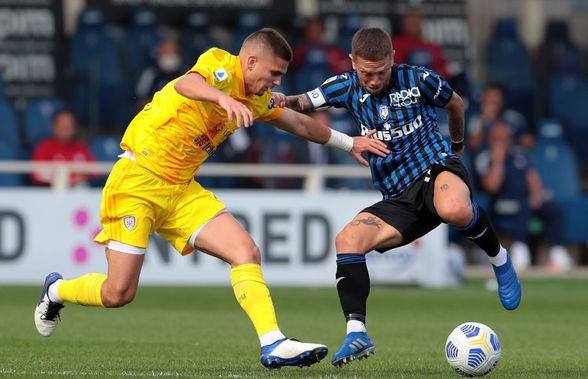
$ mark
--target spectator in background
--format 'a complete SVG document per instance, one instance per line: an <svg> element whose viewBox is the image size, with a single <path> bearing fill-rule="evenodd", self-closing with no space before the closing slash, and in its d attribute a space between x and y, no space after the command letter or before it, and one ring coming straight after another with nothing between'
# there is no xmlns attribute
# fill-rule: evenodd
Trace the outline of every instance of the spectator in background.
<svg viewBox="0 0 588 379"><path fill-rule="evenodd" d="M304 66L308 59L308 52L312 49L319 49L324 52L329 71L334 75L336 73L349 71L351 68L351 63L346 52L342 50L334 44L325 43L325 27L323 19L319 16L308 18L304 27L304 37L302 42L295 47L294 52L294 56L292 66L293 71L298 72Z"/></svg>
<svg viewBox="0 0 588 379"><path fill-rule="evenodd" d="M418 10L413 10L404 14L401 23L401 32L393 37L393 46L395 51L394 58L395 62L400 64L404 63L417 66L423 66L437 72L442 77L450 79L452 75L449 74L446 60L443 54L441 47L434 42L423 38L422 15Z"/></svg>
<svg viewBox="0 0 588 379"><path fill-rule="evenodd" d="M481 148L487 139L492 128L498 123L505 122L508 126L514 139L514 144L519 145L528 150L532 148L535 142L534 136L531 132L525 117L520 113L512 109L505 109L504 102L504 90L500 85L494 84L490 84L483 90L480 101L480 108L479 113L472 115L467 125L466 130L468 137L467 143L470 150L474 152Z"/></svg>
<svg viewBox="0 0 588 379"><path fill-rule="evenodd" d="M182 64L181 51L179 45L173 40L168 39L161 42L157 49L156 65L145 69L142 73L137 84L135 91L138 101L138 109L142 109L144 105L151 101L153 94L163 88L169 82L182 74Z"/></svg>
<svg viewBox="0 0 588 379"><path fill-rule="evenodd" d="M514 145L511 128L504 122L499 120L489 132L488 146L480 151L475 157L474 166L479 182L479 188L487 193L491 200L491 217L498 233L507 235L513 239L510 251L513 263L519 270L526 269L531 263L531 255L528 245L528 227L531 217L537 216L545 223L546 241L551 245L549 253L549 268L559 271L565 271L571 269L572 261L563 245L562 236L563 219L562 210L555 202L545 202L545 192L540 178L536 170L532 166L526 152L522 147Z"/></svg>
<svg viewBox="0 0 588 379"><path fill-rule="evenodd" d="M95 161L89 147L84 143L77 139L77 122L73 112L66 110L62 110L55 113L52 119L51 127L52 129L52 136L40 142L34 149L32 156L32 160L36 162L51 161L74 162L91 162ZM37 170L32 175L32 182L37 185L49 185L52 183L54 174L51 170ZM88 175L77 173L71 173L69 180L71 186L76 186L84 182L88 177Z"/></svg>

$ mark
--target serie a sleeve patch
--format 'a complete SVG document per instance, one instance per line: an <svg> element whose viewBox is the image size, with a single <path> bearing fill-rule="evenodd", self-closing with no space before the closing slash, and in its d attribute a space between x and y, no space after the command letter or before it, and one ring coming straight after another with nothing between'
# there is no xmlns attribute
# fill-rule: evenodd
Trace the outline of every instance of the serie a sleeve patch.
<svg viewBox="0 0 588 379"><path fill-rule="evenodd" d="M222 81L226 80L229 76L229 75L225 69L226 68L220 68L212 72L217 82L218 81Z"/></svg>

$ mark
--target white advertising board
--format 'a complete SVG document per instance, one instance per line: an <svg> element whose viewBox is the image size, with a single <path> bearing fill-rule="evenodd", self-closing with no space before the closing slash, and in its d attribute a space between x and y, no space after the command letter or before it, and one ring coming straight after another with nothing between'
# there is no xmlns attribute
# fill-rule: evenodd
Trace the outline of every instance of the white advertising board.
<svg viewBox="0 0 588 379"><path fill-rule="evenodd" d="M264 275L270 285L334 286L335 268L335 236L360 210L380 200L380 195L375 192L328 192L312 195L291 191L215 191L216 195L250 232L261 249ZM92 241L99 230L100 190L88 189L59 193L44 189L21 189L17 190L0 190L0 284L39 284L50 271L58 271L68 279L90 272L107 272L103 247ZM406 246L381 254L374 252L368 254L368 265L373 283L393 284L397 283L414 284L436 287L450 284L447 260L447 232L445 226L441 226L426 236ZM226 285L230 284L228 264L198 252L182 257L162 239L155 237L150 242L141 276L141 284Z"/></svg>

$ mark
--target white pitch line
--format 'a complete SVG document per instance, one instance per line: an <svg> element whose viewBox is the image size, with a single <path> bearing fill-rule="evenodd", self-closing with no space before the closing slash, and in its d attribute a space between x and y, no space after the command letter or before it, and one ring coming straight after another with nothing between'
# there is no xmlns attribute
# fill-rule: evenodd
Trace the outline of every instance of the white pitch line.
<svg viewBox="0 0 588 379"><path fill-rule="evenodd" d="M118 376L139 377L193 377L193 374L177 372L175 371L136 371L138 372L128 371L115 372L109 371L46 371L42 370L36 371L30 370L21 370L5 368L0 368L0 374L25 375L44 375L75 376L105 376L114 377Z"/></svg>

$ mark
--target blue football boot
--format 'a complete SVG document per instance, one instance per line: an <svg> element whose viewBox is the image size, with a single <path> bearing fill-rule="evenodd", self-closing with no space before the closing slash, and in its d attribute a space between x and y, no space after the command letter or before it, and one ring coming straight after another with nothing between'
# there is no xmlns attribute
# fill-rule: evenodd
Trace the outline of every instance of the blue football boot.
<svg viewBox="0 0 588 379"><path fill-rule="evenodd" d="M53 302L49 300L48 291L49 286L63 277L58 273L54 272L46 276L41 294L34 313L34 319L36 327L39 333L40 334L45 337L51 336L54 332L60 320L60 310L64 307L62 304Z"/></svg>
<svg viewBox="0 0 588 379"><path fill-rule="evenodd" d="M340 348L334 355L332 358L332 364L335 366L340 367L356 359L361 359L368 358L369 355L375 353L375 347L366 332L352 332L347 335Z"/></svg>
<svg viewBox="0 0 588 379"><path fill-rule="evenodd" d="M272 344L261 347L261 363L267 368L273 369L285 366L299 366L297 367L309 366L322 360L327 355L328 350L325 345L301 342L294 339L288 339L284 338L277 341Z"/></svg>
<svg viewBox="0 0 588 379"><path fill-rule="evenodd" d="M492 265L498 284L498 292L500 300L504 308L508 310L513 310L517 308L520 303L522 293L520 283L513 265L509 256L508 255L506 263L498 267Z"/></svg>

